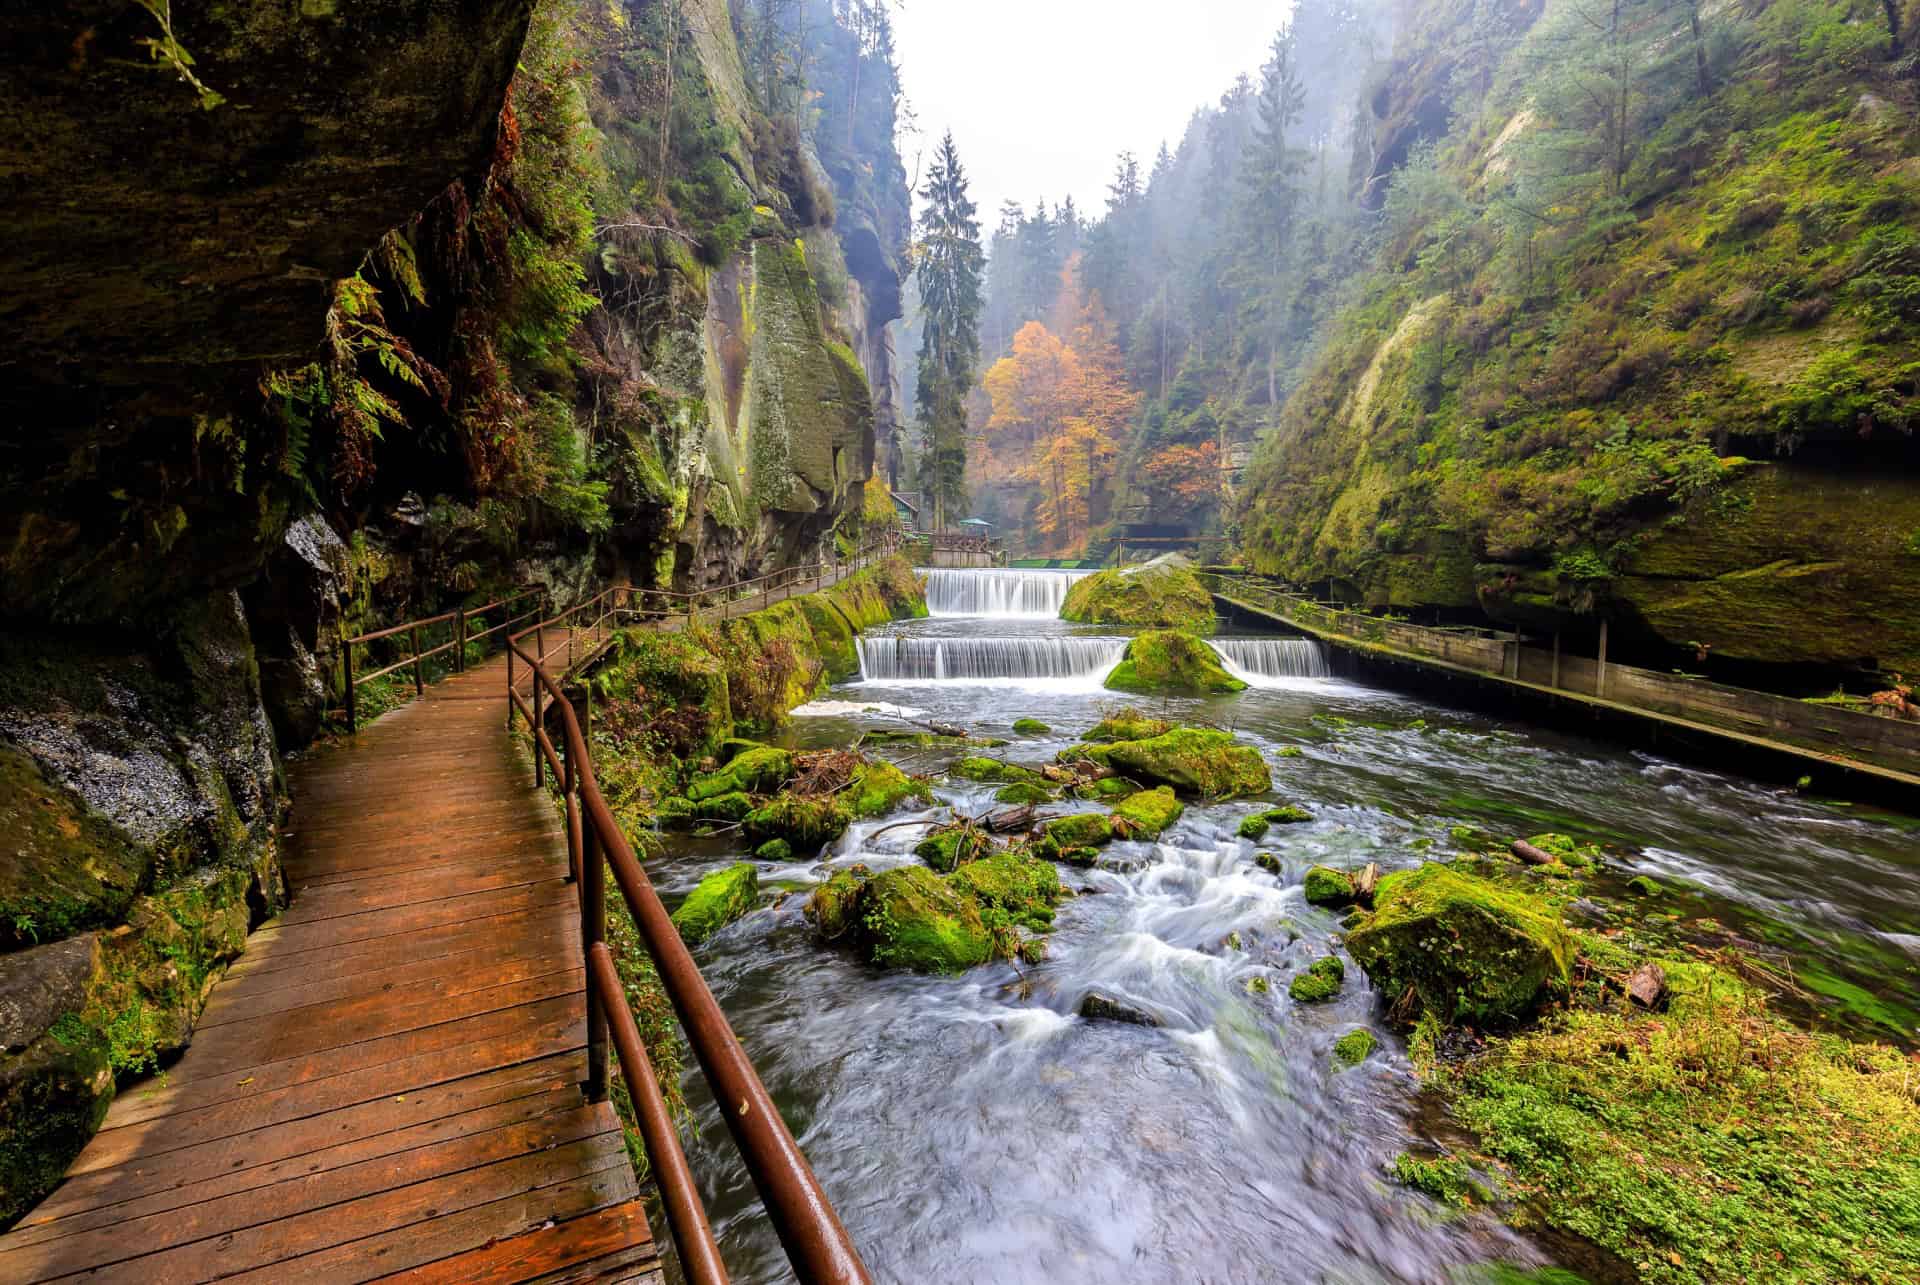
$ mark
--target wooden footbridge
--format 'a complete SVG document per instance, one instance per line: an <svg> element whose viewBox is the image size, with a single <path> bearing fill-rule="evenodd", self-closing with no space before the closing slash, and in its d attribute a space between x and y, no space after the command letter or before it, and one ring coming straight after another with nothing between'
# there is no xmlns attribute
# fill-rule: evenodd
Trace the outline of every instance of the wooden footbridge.
<svg viewBox="0 0 1920 1285"><path fill-rule="evenodd" d="M213 1281L661 1281L661 1259L608 1091L610 1042L635 1109L682 1276L695 1283L726 1281L726 1273L604 941L605 873L611 870L729 1125L799 1280L865 1282L861 1260L600 796L579 717L563 682L624 626L740 612L833 583L865 560L797 570L692 598L613 590L510 637L505 654L468 668L466 620L456 621L458 672L431 687L421 680L421 634L407 626L382 633L412 638L417 700L293 765L285 867L293 899L213 989L189 1050L161 1076L123 1090L62 1184L0 1241L0 1281L109 1280L150 1284Z"/></svg>

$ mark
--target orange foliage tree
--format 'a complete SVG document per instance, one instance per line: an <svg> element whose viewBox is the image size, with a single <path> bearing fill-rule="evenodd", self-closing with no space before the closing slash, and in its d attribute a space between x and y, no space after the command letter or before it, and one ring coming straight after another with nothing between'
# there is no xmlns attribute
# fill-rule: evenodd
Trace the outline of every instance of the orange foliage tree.
<svg viewBox="0 0 1920 1285"><path fill-rule="evenodd" d="M1179 517L1190 517L1219 498L1221 487L1220 453L1215 442L1208 440L1196 445L1169 445L1154 452L1143 462L1142 471L1148 491L1158 498L1157 511Z"/></svg>

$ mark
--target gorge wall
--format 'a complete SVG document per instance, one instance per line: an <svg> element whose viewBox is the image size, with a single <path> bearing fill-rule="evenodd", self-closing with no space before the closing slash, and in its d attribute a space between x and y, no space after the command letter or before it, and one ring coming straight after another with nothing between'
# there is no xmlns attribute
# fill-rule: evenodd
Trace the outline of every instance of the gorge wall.
<svg viewBox="0 0 1920 1285"><path fill-rule="evenodd" d="M882 52L830 21L805 30L854 75L830 138L803 125L804 84L752 76L728 4L503 0L315 0L149 9L107 0L33 0L8 22L19 55L0 74L0 102L21 125L0 147L0 198L9 216L0 307L14 341L0 386L0 887L0 1225L55 1183L123 1084L184 1048L207 991L254 927L284 904L275 827L286 807L279 758L323 733L340 700L338 638L538 582L560 606L607 579L686 587L747 577L859 541L879 423L893 415L890 322L898 316L908 197L892 142L893 72Z"/></svg>

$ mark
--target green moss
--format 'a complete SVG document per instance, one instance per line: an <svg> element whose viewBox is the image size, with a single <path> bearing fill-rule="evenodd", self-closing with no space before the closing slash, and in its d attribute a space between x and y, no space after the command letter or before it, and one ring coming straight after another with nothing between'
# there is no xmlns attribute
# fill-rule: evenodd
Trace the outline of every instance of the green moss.
<svg viewBox="0 0 1920 1285"><path fill-rule="evenodd" d="M1315 960L1307 969L1293 978L1289 985L1289 996L1296 1001L1304 1003L1318 1003L1330 1000L1339 993L1344 979L1344 966L1337 956L1326 956Z"/></svg>
<svg viewBox="0 0 1920 1285"><path fill-rule="evenodd" d="M1034 770L983 756L967 756L956 761L949 770L952 775L962 779L985 782L1025 783L1044 786L1047 778Z"/></svg>
<svg viewBox="0 0 1920 1285"><path fill-rule="evenodd" d="M1303 885L1305 898L1311 904L1333 907L1343 906L1352 903L1355 895L1351 877L1344 872L1321 865L1315 865L1307 871Z"/></svg>
<svg viewBox="0 0 1920 1285"><path fill-rule="evenodd" d="M1333 1050L1335 1058L1340 1064L1347 1066L1357 1065L1370 1057L1377 1045L1377 1039L1370 1030L1359 1028L1344 1035L1336 1041Z"/></svg>
<svg viewBox="0 0 1920 1285"><path fill-rule="evenodd" d="M871 874L866 866L857 864L849 868L835 872L826 883L817 888L807 903L804 913L822 939L831 942L841 940L857 929L860 893Z"/></svg>
<svg viewBox="0 0 1920 1285"><path fill-rule="evenodd" d="M1310 814L1295 805L1286 805L1244 817L1236 830L1240 837L1256 841L1262 838L1272 825L1307 822L1313 819Z"/></svg>
<svg viewBox="0 0 1920 1285"><path fill-rule="evenodd" d="M1412 989L1423 1007L1443 1020L1481 1023L1513 1021L1528 1014L1546 993L1564 992L1569 982L1572 941L1555 915L1519 895L1436 864L1384 877L1375 892L1375 912L1347 936L1347 948L1383 993L1396 997Z"/></svg>
<svg viewBox="0 0 1920 1285"><path fill-rule="evenodd" d="M756 859L770 863L785 863L792 860L793 852L789 842L781 837L762 842L753 852Z"/></svg>
<svg viewBox="0 0 1920 1285"><path fill-rule="evenodd" d="M630 707L632 720L649 728L654 749L665 754L694 759L717 754L733 732L727 671L718 658L688 635L632 630L621 633L607 660L592 677L597 701Z"/></svg>
<svg viewBox="0 0 1920 1285"><path fill-rule="evenodd" d="M1075 793L1080 797L1112 802L1117 801L1139 791L1141 787L1123 777L1115 776L1108 776L1079 787Z"/></svg>
<svg viewBox="0 0 1920 1285"><path fill-rule="evenodd" d="M1457 1157L1419 1158L1407 1153L1400 1153L1392 1164L1390 1172L1395 1181L1449 1205L1464 1206L1484 1190L1473 1179L1471 1168Z"/></svg>
<svg viewBox="0 0 1920 1285"><path fill-rule="evenodd" d="M699 946L724 927L749 912L759 896L758 871L751 862L741 862L705 876L671 917L683 940L690 946Z"/></svg>
<svg viewBox="0 0 1920 1285"><path fill-rule="evenodd" d="M1627 882L1626 887L1629 892L1637 896L1650 897L1663 895L1665 891L1664 886L1650 876L1640 875L1634 877Z"/></svg>
<svg viewBox="0 0 1920 1285"><path fill-rule="evenodd" d="M1045 723L1033 718L1022 718L1016 720L1012 725L1012 730L1018 735L1045 735L1051 732L1052 728Z"/></svg>
<svg viewBox="0 0 1920 1285"><path fill-rule="evenodd" d="M851 820L846 809L836 798L806 798L783 792L749 813L744 819L747 835L757 843L776 838L786 840L796 852L812 853L843 834Z"/></svg>
<svg viewBox="0 0 1920 1285"><path fill-rule="evenodd" d="M1109 674L1104 684L1108 689L1138 694L1218 694L1245 691L1246 683L1227 674L1212 649L1188 634L1171 630L1157 630L1139 635L1130 642L1121 663Z"/></svg>
<svg viewBox="0 0 1920 1285"><path fill-rule="evenodd" d="M150 857L137 852L103 819L93 814L76 794L44 776L33 758L9 745L0 742L0 849L10 855L0 866L0 951L58 940L84 928L120 920L147 877Z"/></svg>
<svg viewBox="0 0 1920 1285"><path fill-rule="evenodd" d="M792 773L792 758L786 751L772 747L760 746L746 749L732 757L721 770L695 777L686 792L689 799L696 803L714 796L736 792L763 794L778 791Z"/></svg>
<svg viewBox="0 0 1920 1285"><path fill-rule="evenodd" d="M1133 794L1114 806L1113 815L1117 822L1124 822L1130 838L1155 838L1180 818L1185 807L1177 801L1171 788L1162 787ZM1117 824L1114 828L1118 832L1122 827Z"/></svg>
<svg viewBox="0 0 1920 1285"><path fill-rule="evenodd" d="M890 869L872 877L859 892L859 939L869 959L876 964L933 973L957 973L989 961L993 953L993 936L981 917L979 905L970 897L961 894L926 866L915 865Z"/></svg>
<svg viewBox="0 0 1920 1285"><path fill-rule="evenodd" d="M1231 734L1209 729L1181 728L1150 739L1115 743L1104 750L1107 760L1114 768L1144 781L1172 786L1179 793L1218 800L1265 792L1272 786L1269 771L1257 750L1237 742Z"/></svg>
<svg viewBox="0 0 1920 1285"><path fill-rule="evenodd" d="M1038 804L1050 801L1053 797L1052 792L1038 785L1026 782L1014 782L1001 787L995 794L996 801L1015 805Z"/></svg>
<svg viewBox="0 0 1920 1285"><path fill-rule="evenodd" d="M1160 736L1173 730L1175 724L1148 716L1135 709L1129 708L1105 717L1080 738L1085 742L1096 743L1143 740Z"/></svg>
<svg viewBox="0 0 1920 1285"><path fill-rule="evenodd" d="M1020 850L1000 851L958 867L947 880L950 887L977 900L989 929L1003 934L1008 924L1037 931L1052 927L1055 906L1063 894L1057 871L1050 862L1037 859ZM1012 955L1012 942L1002 941L996 953L1006 958Z"/></svg>
<svg viewBox="0 0 1920 1285"><path fill-rule="evenodd" d="M1598 863L1602 854L1597 846L1580 844L1570 836L1560 833L1550 832L1531 836L1526 842L1552 855L1566 865L1577 867L1587 867Z"/></svg>
<svg viewBox="0 0 1920 1285"><path fill-rule="evenodd" d="M698 820L731 823L744 821L755 809L757 805L752 797L741 791L734 791L727 793L715 795L696 802L689 800L683 815ZM675 813L680 814L682 810L675 808Z"/></svg>
<svg viewBox="0 0 1920 1285"><path fill-rule="evenodd" d="M971 825L954 825L934 831L915 845L914 853L934 869L942 873L950 873L964 863L975 860L992 851L992 844L981 830Z"/></svg>
<svg viewBox="0 0 1920 1285"><path fill-rule="evenodd" d="M853 819L864 819L879 816L910 799L924 805L933 802L933 794L927 782L909 777L892 763L874 760L860 769L846 795L846 805Z"/></svg>
<svg viewBox="0 0 1920 1285"><path fill-rule="evenodd" d="M1199 634L1212 633L1214 622L1212 600L1185 559L1173 554L1136 567L1098 572L1075 582L1068 591L1061 613L1064 620L1142 628L1177 629Z"/></svg>
<svg viewBox="0 0 1920 1285"><path fill-rule="evenodd" d="M1113 828L1108 816L1097 813L1081 813L1055 818L1042 826L1043 850L1057 851L1071 847L1092 847L1106 844L1113 838Z"/></svg>

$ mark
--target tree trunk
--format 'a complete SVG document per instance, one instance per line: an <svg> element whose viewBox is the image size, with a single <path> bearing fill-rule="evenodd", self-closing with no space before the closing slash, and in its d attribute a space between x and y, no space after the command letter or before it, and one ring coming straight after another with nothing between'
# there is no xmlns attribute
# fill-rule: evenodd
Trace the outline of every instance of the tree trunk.
<svg viewBox="0 0 1920 1285"><path fill-rule="evenodd" d="M1900 28L1900 15L1899 0L1881 0L1889 32L1889 59L1899 58L1903 52L1903 46Z"/></svg>

